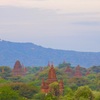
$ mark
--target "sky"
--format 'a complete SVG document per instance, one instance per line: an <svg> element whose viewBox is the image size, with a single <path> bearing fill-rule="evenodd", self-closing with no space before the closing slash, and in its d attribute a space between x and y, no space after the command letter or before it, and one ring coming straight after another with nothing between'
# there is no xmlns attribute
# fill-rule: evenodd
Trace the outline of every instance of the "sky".
<svg viewBox="0 0 100 100"><path fill-rule="evenodd" d="M16 42L30 42L49 48L59 49L66 50L71 50L89 52L100 52L100 4L100 0L0 0L0 38L4 40Z"/></svg>

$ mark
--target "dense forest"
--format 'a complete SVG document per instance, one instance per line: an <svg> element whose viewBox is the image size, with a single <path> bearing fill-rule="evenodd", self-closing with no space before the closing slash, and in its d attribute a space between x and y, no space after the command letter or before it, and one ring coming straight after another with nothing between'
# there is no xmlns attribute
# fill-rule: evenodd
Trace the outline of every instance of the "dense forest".
<svg viewBox="0 0 100 100"><path fill-rule="evenodd" d="M47 94L41 92L41 86L42 78L44 78L46 80L48 77L48 72L50 68L49 66L39 67L27 67L27 71L26 75L22 76L13 76L12 74L12 70L10 67L6 66L0 66L0 100L100 100L100 66L93 66L87 69L82 67L80 67L81 76L79 77L75 77L74 74L73 74L75 71L75 67L74 67L70 65L72 64L64 62L66 63L59 64L58 66L55 66L56 74L58 80L62 79L64 83L64 91L62 95L59 94L59 93L56 95L54 95L55 89L59 88L59 86L57 86L56 82L52 84L52 91L51 91ZM65 70L69 67L68 66L73 70L73 73L70 73L69 73Z"/></svg>

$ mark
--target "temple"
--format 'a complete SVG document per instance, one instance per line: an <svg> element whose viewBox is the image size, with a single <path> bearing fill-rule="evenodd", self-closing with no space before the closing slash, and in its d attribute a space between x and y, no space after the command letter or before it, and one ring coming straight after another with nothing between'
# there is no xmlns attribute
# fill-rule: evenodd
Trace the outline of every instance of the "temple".
<svg viewBox="0 0 100 100"><path fill-rule="evenodd" d="M72 70L68 65L65 71L67 73L72 73Z"/></svg>
<svg viewBox="0 0 100 100"><path fill-rule="evenodd" d="M27 69L28 68L25 68L22 64L21 66L20 61L17 60L15 63L14 67L12 71L13 76L22 76L26 75Z"/></svg>
<svg viewBox="0 0 100 100"><path fill-rule="evenodd" d="M79 78L82 77L82 74L80 70L80 66L78 65L75 70L75 75L74 76Z"/></svg>
<svg viewBox="0 0 100 100"><path fill-rule="evenodd" d="M67 66L67 69L66 67L65 72L68 76L68 77L72 77L73 75L73 70L69 67L71 66Z"/></svg>
<svg viewBox="0 0 100 100"><path fill-rule="evenodd" d="M49 93L50 89L49 84L53 83L54 82L58 82L56 75L56 73L53 65L52 64L49 70L48 77L47 81L46 81L43 79L42 78L41 90L43 93ZM60 80L59 85L59 93L62 94L63 94L64 87L63 80Z"/></svg>

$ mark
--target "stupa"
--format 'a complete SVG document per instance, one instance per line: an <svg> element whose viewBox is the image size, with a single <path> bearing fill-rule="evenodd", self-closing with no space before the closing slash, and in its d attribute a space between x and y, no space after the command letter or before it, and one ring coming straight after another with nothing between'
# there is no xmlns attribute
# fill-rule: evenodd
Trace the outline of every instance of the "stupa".
<svg viewBox="0 0 100 100"><path fill-rule="evenodd" d="M74 76L79 78L82 77L81 71L80 70L80 66L78 65L75 70L75 72Z"/></svg>
<svg viewBox="0 0 100 100"><path fill-rule="evenodd" d="M41 90L42 92L46 93L50 92L50 88L49 85L54 82L58 82L59 84L59 93L62 94L64 89L63 79L62 81L61 79L59 83L56 76L56 72L54 68L53 64L52 64L49 70L48 77L49 78L45 81L46 80L42 79Z"/></svg>
<svg viewBox="0 0 100 100"><path fill-rule="evenodd" d="M18 59L15 63L14 67L12 71L13 76L22 76L26 75L27 69L28 68L23 67L23 64L22 66L19 60Z"/></svg>

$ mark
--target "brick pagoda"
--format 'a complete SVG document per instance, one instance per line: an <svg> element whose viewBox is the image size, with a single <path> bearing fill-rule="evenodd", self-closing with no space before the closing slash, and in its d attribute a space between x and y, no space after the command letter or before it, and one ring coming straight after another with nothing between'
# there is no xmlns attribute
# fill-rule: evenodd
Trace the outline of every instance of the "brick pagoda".
<svg viewBox="0 0 100 100"><path fill-rule="evenodd" d="M78 65L75 70L75 72L74 76L79 78L82 77L82 74L80 70L80 66Z"/></svg>
<svg viewBox="0 0 100 100"><path fill-rule="evenodd" d="M68 77L72 77L73 75L73 70L69 67L71 66L67 66L67 69L66 67L65 72L68 76Z"/></svg>
<svg viewBox="0 0 100 100"><path fill-rule="evenodd" d="M72 70L68 65L65 71L67 73L72 73Z"/></svg>
<svg viewBox="0 0 100 100"><path fill-rule="evenodd" d="M14 67L12 71L13 76L22 76L26 75L27 69L28 68L26 68L22 65L21 65L20 61L17 60L15 63Z"/></svg>
<svg viewBox="0 0 100 100"><path fill-rule="evenodd" d="M49 70L48 77L48 78L46 82L43 78L42 80L41 89L42 92L47 93L50 91L49 83L50 84L54 82L58 82L56 75L56 74L53 64L52 64ZM59 85L59 93L62 94L64 89L64 85L62 80L60 80Z"/></svg>

